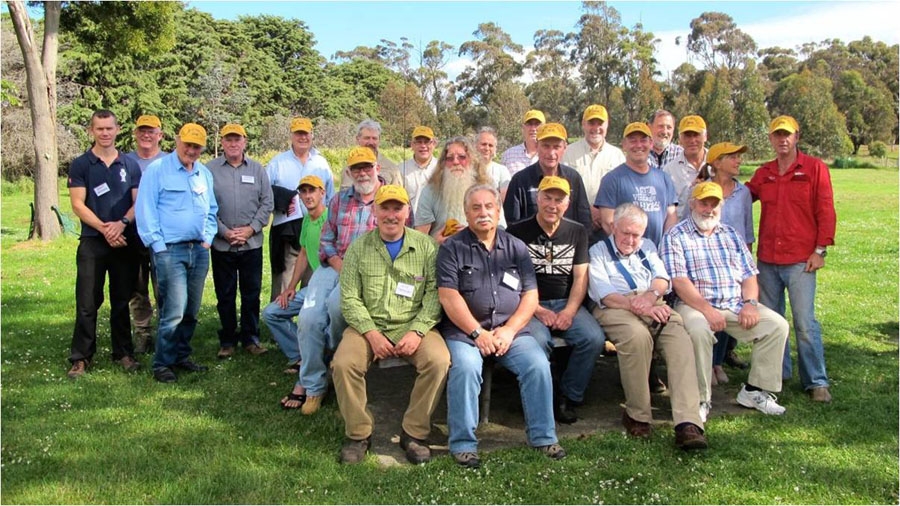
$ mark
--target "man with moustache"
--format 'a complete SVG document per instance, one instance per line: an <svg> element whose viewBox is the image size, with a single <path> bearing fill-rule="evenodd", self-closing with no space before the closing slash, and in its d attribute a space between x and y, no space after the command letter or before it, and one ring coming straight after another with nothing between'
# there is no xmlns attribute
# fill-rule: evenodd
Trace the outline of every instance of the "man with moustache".
<svg viewBox="0 0 900 506"><path fill-rule="evenodd" d="M482 161L486 166L486 172L497 186L500 193L501 201L504 200L511 177L509 170L503 165L494 161L497 149L497 135L494 128L488 126L484 126L479 129L476 139L476 148L481 156Z"/></svg>
<svg viewBox="0 0 900 506"><path fill-rule="evenodd" d="M582 178L575 170L561 163L567 144L567 133L563 125L556 123L548 123L540 127L537 132L538 150L538 161L513 175L503 206L504 212L509 223L514 223L534 216L538 211L537 200L538 187L543 177L556 176L566 179L570 186L569 198L571 203L564 216L583 225L588 232L592 229L591 214Z"/></svg>
<svg viewBox="0 0 900 506"><path fill-rule="evenodd" d="M263 228L268 225L273 206L272 190L266 172L258 162L246 156L247 133L240 124L227 124L220 131L223 155L209 162L208 167L213 176L216 200L219 206L217 216L218 229L212 245L211 258L214 284L221 327L219 334L220 348L216 357L223 359L231 357L238 340L247 352L257 356L268 351L259 342L259 312L263 259ZM241 301L239 334L235 302L238 287Z"/></svg>
<svg viewBox="0 0 900 506"><path fill-rule="evenodd" d="M556 420L561 423L573 423L578 420L575 407L581 405L598 357L603 349L605 338L602 330L595 320L583 306L588 284L588 232L582 225L563 217L569 204L570 187L567 180L554 176L545 176L540 183L537 196L538 210L535 216L511 225L507 232L525 242L536 274L539 302L530 324L535 339L544 346L549 357L553 347L551 333L552 331L573 348L566 368L560 377L558 392L554 404Z"/></svg>
<svg viewBox="0 0 900 506"><path fill-rule="evenodd" d="M697 184L692 191L690 203L691 215L672 228L664 237L660 252L679 300L674 308L681 316L693 342L700 399L700 416L705 420L711 408L710 377L712 369L712 349L715 342L714 332L725 331L740 341L752 343L752 358L748 380L737 395L738 404L771 415L782 415L785 411L771 392L780 392L782 384L781 368L782 356L789 329L783 317L758 302L757 270L744 239L730 226L720 222L723 197L722 187L712 181Z"/></svg>
<svg viewBox="0 0 900 506"><path fill-rule="evenodd" d="M330 201L334 193L334 184L330 166L324 157L313 145L314 136L312 122L308 118L296 117L290 122L291 148L273 157L266 168L267 173L273 192L274 210L269 239L270 245L269 251L272 274L270 300L274 300L281 292L288 288L289 279L299 253L299 236L305 214L305 208L300 202L296 189L300 180L307 175L316 175L326 184L326 203Z"/></svg>
<svg viewBox="0 0 900 506"><path fill-rule="evenodd" d="M105 279L109 273L110 323L112 358L128 372L137 371L141 365L133 359L134 352L129 324L128 302L134 289L138 268L137 239L134 224L134 207L142 175L138 164L115 148L115 141L120 129L114 114L108 110L97 110L92 114L89 132L94 141L91 148L72 162L69 172L68 184L73 212L80 218L82 229L76 256L76 285L75 289L76 317L71 343L69 360L72 365L67 374L72 380L82 376L91 364L96 351L97 311L102 304Z"/></svg>
<svg viewBox="0 0 900 506"><path fill-rule="evenodd" d="M159 295L157 282L150 263L150 251L137 239L136 246L139 257L138 276L134 291L129 302L135 339L134 348L135 353L145 353L152 345L152 335L151 322L153 310L149 295L149 286L152 280L154 294L158 305ZM136 122L134 132L136 146L135 150L125 155L137 162L142 173L150 163L168 154L160 149L160 143L163 137L160 119L154 115L141 115Z"/></svg>
<svg viewBox="0 0 900 506"><path fill-rule="evenodd" d="M675 159L682 152L682 147L672 143L675 123L675 117L671 112L661 109L654 112L651 117L650 128L652 131L652 149L649 155L649 163L652 168L661 168Z"/></svg>
<svg viewBox="0 0 900 506"><path fill-rule="evenodd" d="M608 113L605 107L601 105L595 104L587 107L583 113L581 125L584 137L578 141L568 146L562 158L562 164L574 168L582 177L584 184L588 203L592 204L596 199L602 180L607 173L625 162L625 157L621 150L605 141L609 120ZM592 221L592 231L602 231L599 211L596 207L590 206Z"/></svg>
<svg viewBox="0 0 900 506"><path fill-rule="evenodd" d="M431 460L431 451L426 441L431 430L431 416L439 401L450 364L450 355L440 334L433 328L442 315L438 298L435 269L437 246L429 236L405 227L410 213L409 197L402 187L384 184L377 190L374 211L378 228L359 237L347 250L340 278L342 299L341 308L348 324L331 364L335 390L345 427L345 440L340 456L341 463L360 463L369 448L374 420L367 408L366 374L373 361L393 357L403 358L416 368L417 375L412 389L408 408L403 416L399 443L409 462L417 465Z"/></svg>
<svg viewBox="0 0 900 506"><path fill-rule="evenodd" d="M797 344L798 365L802 387L814 402L830 402L832 398L825 363L821 326L815 315L816 272L825 266L826 247L834 244L836 224L833 191L828 168L823 161L805 154L798 150L800 130L796 120L789 116L779 116L770 123L769 140L776 153L776 159L761 166L747 184L754 198L761 200L758 252L761 302L783 315L785 310L785 289L790 301ZM789 341L784 348L782 378L789 378L793 375Z"/></svg>
<svg viewBox="0 0 900 506"><path fill-rule="evenodd" d="M537 162L538 157L537 148L537 129L547 121L542 111L536 110L529 110L524 114L522 127L523 143L509 148L501 154L501 163L507 168L511 175L515 175L519 171Z"/></svg>
<svg viewBox="0 0 900 506"><path fill-rule="evenodd" d="M469 468L478 468L481 462L477 452L478 397L481 389L483 357L491 356L517 377L523 404L528 444L553 460L563 459L567 453L558 443L553 416L551 371L544 348L532 335L528 325L538 303L537 285L533 267L525 245L519 240L496 227L500 214L499 192L491 185L475 185L466 192L464 199L468 228L449 238L439 249L437 263L438 294L445 316L438 327L452 356L447 386L449 450L457 464Z"/></svg>
<svg viewBox="0 0 900 506"><path fill-rule="evenodd" d="M156 350L153 365L154 378L161 383L172 383L178 381L173 368L191 372L204 372L208 368L189 360L192 350L190 343L196 326L209 264L209 250L217 230L217 203L213 189L213 175L198 159L206 146L206 130L198 124L186 123L178 133L175 152L150 164L142 177L136 211L138 231L144 244L151 249L160 291L160 311Z"/></svg>
<svg viewBox="0 0 900 506"><path fill-rule="evenodd" d="M400 169L403 180L403 185L409 195L412 210L416 210L420 194L438 165L438 160L432 155L437 142L432 129L426 126L417 126L412 133L411 149L413 150L413 157L403 162Z"/></svg>
<svg viewBox="0 0 900 506"><path fill-rule="evenodd" d="M687 206L691 188L697 181L701 169L706 162L707 152L705 145L707 138L707 130L705 121L699 115L690 115L682 118L679 124L679 144L682 150L673 160L661 167L672 179L678 201L678 214L683 217L687 216Z"/></svg>
<svg viewBox="0 0 900 506"><path fill-rule="evenodd" d="M403 185L404 181L397 164L389 159L379 152L380 141L382 130L381 124L371 119L366 119L359 123L357 130L356 141L358 146L370 148L376 155L379 175L387 184L399 185ZM352 186L353 179L350 174L348 166L342 171L341 190L345 189Z"/></svg>

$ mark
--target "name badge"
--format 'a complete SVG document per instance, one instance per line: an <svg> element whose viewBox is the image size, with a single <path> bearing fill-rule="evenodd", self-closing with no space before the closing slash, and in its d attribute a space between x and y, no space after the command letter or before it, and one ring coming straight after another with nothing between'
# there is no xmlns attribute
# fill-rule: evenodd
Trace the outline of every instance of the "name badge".
<svg viewBox="0 0 900 506"><path fill-rule="evenodd" d="M410 298L414 295L414 286L409 284L400 282L397 286L395 293L399 296Z"/></svg>
<svg viewBox="0 0 900 506"><path fill-rule="evenodd" d="M255 182L255 176L243 175L241 177L241 182L247 184L254 184Z"/></svg>
<svg viewBox="0 0 900 506"><path fill-rule="evenodd" d="M111 191L107 183L104 182L104 183L94 188L95 193L98 197L103 195Z"/></svg>
<svg viewBox="0 0 900 506"><path fill-rule="evenodd" d="M519 279L515 276L509 272L505 272L502 279L502 283L513 290L519 290Z"/></svg>
<svg viewBox="0 0 900 506"><path fill-rule="evenodd" d="M205 185L199 185L193 189L195 193L199 195L203 194L206 190L207 189Z"/></svg>

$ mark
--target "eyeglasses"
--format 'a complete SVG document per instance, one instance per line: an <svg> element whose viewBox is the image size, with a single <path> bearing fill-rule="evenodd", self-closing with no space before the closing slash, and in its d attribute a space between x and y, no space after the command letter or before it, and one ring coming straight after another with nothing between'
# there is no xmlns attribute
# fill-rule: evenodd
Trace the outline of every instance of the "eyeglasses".
<svg viewBox="0 0 900 506"><path fill-rule="evenodd" d="M357 174L361 172L372 172L374 169L374 165L365 165L363 166L358 166L350 167L349 171L353 174Z"/></svg>
<svg viewBox="0 0 900 506"><path fill-rule="evenodd" d="M448 161L466 161L468 157L467 155L463 154L449 154L444 158Z"/></svg>

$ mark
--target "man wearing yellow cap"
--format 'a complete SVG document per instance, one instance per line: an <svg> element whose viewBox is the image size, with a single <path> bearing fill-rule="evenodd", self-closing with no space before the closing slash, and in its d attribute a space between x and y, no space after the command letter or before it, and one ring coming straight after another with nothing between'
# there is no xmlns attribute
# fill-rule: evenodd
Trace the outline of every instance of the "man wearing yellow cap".
<svg viewBox="0 0 900 506"><path fill-rule="evenodd" d="M513 175L509 185L503 208L507 222L511 224L534 216L538 212L537 197L537 190L543 177L557 176L566 180L570 186L569 198L571 203L563 216L581 224L590 232L592 225L591 215L582 178L575 170L561 163L567 144L567 133L563 125L556 123L548 123L541 126L537 131L538 147L538 161Z"/></svg>
<svg viewBox="0 0 900 506"><path fill-rule="evenodd" d="M307 175L317 175L326 185L326 204L334 194L334 185L331 169L327 161L313 145L313 126L310 118L296 117L290 122L291 140L291 148L273 157L266 168L267 174L273 190L274 206L272 225L269 236L270 247L269 251L272 274L272 282L270 300L274 300L287 286L299 252L299 236L305 211L296 190L300 180Z"/></svg>
<svg viewBox="0 0 900 506"><path fill-rule="evenodd" d="M535 164L538 160L538 149L537 128L544 124L546 120L542 111L536 110L528 110L523 117L522 127L523 143L509 148L501 154L501 164L505 166L509 171L511 175L515 175L519 171L530 165Z"/></svg>
<svg viewBox="0 0 900 506"><path fill-rule="evenodd" d="M679 202L677 211L679 215L686 216L682 211L687 205L691 188L696 182L701 169L706 161L707 150L705 144L707 137L707 131L706 124L703 118L697 115L689 115L682 118L679 124L679 143L682 149L680 153L672 160L661 167L672 179Z"/></svg>
<svg viewBox="0 0 900 506"><path fill-rule="evenodd" d="M725 331L738 340L752 344L752 361L747 382L737 395L737 402L744 407L753 408L769 415L782 415L786 409L778 404L773 392L779 392L782 386L781 361L789 326L782 316L759 302L758 272L744 240L732 227L721 222L723 194L720 186L712 181L695 185L690 200L691 215L673 227L664 237L660 253L679 300L674 308L681 316L693 343L700 400L700 414L704 422L711 409L711 393L712 353L716 332Z"/></svg>
<svg viewBox="0 0 900 506"><path fill-rule="evenodd" d="M551 331L565 340L573 349L565 371L561 374L554 406L556 420L561 423L573 423L578 419L574 408L583 403L586 390L605 340L602 329L582 305L588 287L588 233L583 225L563 217L569 205L570 186L567 180L554 176L546 176L539 183L537 197L538 212L532 217L509 226L508 232L525 243L536 274L539 302L530 324L535 339L544 346L548 355L553 350Z"/></svg>
<svg viewBox="0 0 900 506"><path fill-rule="evenodd" d="M605 107L601 105L595 104L587 107L584 111L581 124L584 137L578 141L568 146L562 159L562 163L575 169L583 178L588 202L593 203L599 190L603 177L613 169L625 162L625 157L621 150L605 141L609 122L608 113ZM594 231L602 230L598 209L591 206L591 212Z"/></svg>
<svg viewBox="0 0 900 506"><path fill-rule="evenodd" d="M268 223L273 207L272 190L266 172L260 164L245 154L247 135L245 130L240 124L227 124L220 131L223 155L209 162L208 166L214 178L214 190L219 207L217 217L218 230L213 242L211 254L213 278L221 327L219 331L220 348L217 356L221 359L232 357L238 340L250 354L258 355L268 351L259 344L259 310L263 260L262 256L263 236L262 230ZM241 295L240 326L239 334L235 302L238 287Z"/></svg>
<svg viewBox="0 0 900 506"><path fill-rule="evenodd" d="M363 147L367 147L373 151L376 155L376 161L380 177L388 184L403 185L403 178L396 163L386 157L379 150L382 128L379 123L371 119L365 119L357 125L357 130L356 141L358 146ZM353 185L353 179L349 171L349 167L345 167L342 173L341 184L341 191Z"/></svg>
<svg viewBox="0 0 900 506"><path fill-rule="evenodd" d="M207 142L206 130L198 124L188 122L179 131L174 152L150 164L141 179L136 214L138 231L144 244L151 249L160 290L160 311L156 350L153 366L155 380L168 384L177 381L174 369L195 372L207 371L206 367L195 363L190 358L192 351L190 344L196 325L209 265L209 249L218 230L217 217L218 205L215 197L213 177L209 170L198 160Z"/></svg>
<svg viewBox="0 0 900 506"><path fill-rule="evenodd" d="M411 149L413 150L413 156L402 163L400 170L403 180L403 185L410 197L411 210L416 211L420 193L435 170L439 161L432 155L437 141L431 128L426 126L417 126L412 133Z"/></svg>
<svg viewBox="0 0 900 506"><path fill-rule="evenodd" d="M151 322L153 310L149 295L149 286L152 278L154 295L158 302L159 294L156 279L150 264L150 251L138 241L137 248L139 252L139 267L137 283L129 304L134 329L135 347L135 353L145 353L152 344ZM160 119L154 115L142 115L136 120L134 133L136 148L125 155L137 162L143 172L151 162L168 154L160 149L160 143L163 136Z"/></svg>
<svg viewBox="0 0 900 506"><path fill-rule="evenodd" d="M431 416L439 401L450 365L450 355L441 336L434 328L441 316L436 283L436 267L437 245L429 236L405 226L410 214L410 201L403 187L383 184L376 193L374 206L377 228L362 235L347 248L340 277L341 309L348 324L331 364L335 390L345 429L346 438L340 457L342 463L355 463L361 461L369 447L374 421L367 407L365 374L374 360L398 356L416 367L417 375L401 425L400 445L411 463L420 464L431 460L431 452L426 442L431 429Z"/></svg>
<svg viewBox="0 0 900 506"><path fill-rule="evenodd" d="M776 153L776 159L761 166L747 184L754 198L762 202L758 238L758 255L760 274L761 301L783 314L785 310L785 289L789 295L797 344L798 363L801 384L814 402L831 402L831 396L825 364L821 327L815 316L816 272L825 265L826 248L834 243L836 224L833 191L828 168L823 161L805 154L798 149L800 127L792 116L779 116L770 123L769 140ZM782 376L787 379L793 375L789 341L784 350Z"/></svg>
<svg viewBox="0 0 900 506"><path fill-rule="evenodd" d="M673 160L681 153L682 147L672 142L675 128L675 116L670 112L663 109L659 109L653 113L650 120L649 127L651 131L652 143L652 147L649 156L649 163L652 168L661 168Z"/></svg>

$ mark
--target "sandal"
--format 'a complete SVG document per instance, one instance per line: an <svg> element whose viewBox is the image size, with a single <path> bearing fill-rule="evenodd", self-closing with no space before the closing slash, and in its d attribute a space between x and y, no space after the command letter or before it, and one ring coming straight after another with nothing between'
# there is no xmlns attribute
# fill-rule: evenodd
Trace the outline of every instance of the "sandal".
<svg viewBox="0 0 900 506"><path fill-rule="evenodd" d="M286 374L291 375L295 375L299 374L301 361L297 361L296 363L292 364L282 372Z"/></svg>
<svg viewBox="0 0 900 506"><path fill-rule="evenodd" d="M292 391L285 397L281 399L280 404L283 410L293 410L300 409L306 400L306 394L296 394Z"/></svg>

